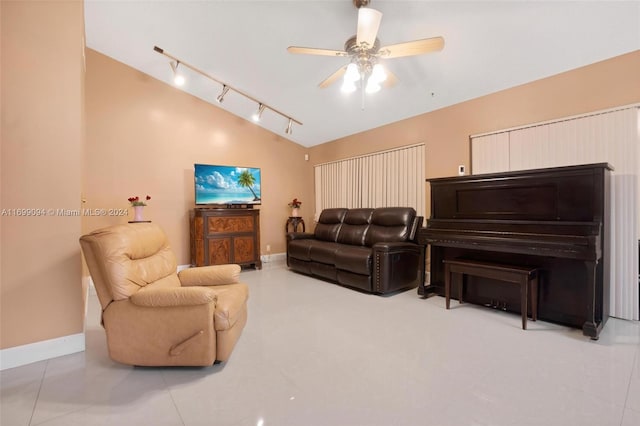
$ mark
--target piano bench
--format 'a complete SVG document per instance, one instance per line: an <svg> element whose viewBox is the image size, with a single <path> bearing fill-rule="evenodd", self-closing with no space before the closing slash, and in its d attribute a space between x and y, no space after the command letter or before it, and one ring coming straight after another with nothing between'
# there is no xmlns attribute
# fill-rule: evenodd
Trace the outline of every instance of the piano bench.
<svg viewBox="0 0 640 426"><path fill-rule="evenodd" d="M450 309L450 290L453 274L457 274L457 283L459 298L459 303L463 303L463 276L466 275L488 278L520 285L520 292L522 319L522 329L526 329L528 304L527 299L530 298L532 320L537 321L538 287L538 276L539 268L533 267L524 267L462 259L453 259L449 260L443 260L445 267L445 289L446 309Z"/></svg>

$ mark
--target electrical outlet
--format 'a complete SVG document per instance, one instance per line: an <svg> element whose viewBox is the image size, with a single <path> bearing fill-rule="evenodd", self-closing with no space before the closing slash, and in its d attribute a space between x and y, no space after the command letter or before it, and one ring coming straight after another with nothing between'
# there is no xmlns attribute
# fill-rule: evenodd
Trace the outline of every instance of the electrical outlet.
<svg viewBox="0 0 640 426"><path fill-rule="evenodd" d="M465 165L459 165L458 168L458 175L462 176L466 174L466 169Z"/></svg>
<svg viewBox="0 0 640 426"><path fill-rule="evenodd" d="M271 247L269 243L268 245L267 243L266 248L267 253L269 253L271 251Z"/></svg>

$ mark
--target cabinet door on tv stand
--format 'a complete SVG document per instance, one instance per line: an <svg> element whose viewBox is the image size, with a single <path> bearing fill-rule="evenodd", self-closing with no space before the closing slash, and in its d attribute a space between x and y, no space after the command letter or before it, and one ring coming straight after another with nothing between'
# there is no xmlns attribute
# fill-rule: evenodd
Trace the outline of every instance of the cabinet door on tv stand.
<svg viewBox="0 0 640 426"><path fill-rule="evenodd" d="M221 238L208 238L208 260L207 265L213 265L235 263L232 256L231 246L232 242L231 237L225 237Z"/></svg>
<svg viewBox="0 0 640 426"><path fill-rule="evenodd" d="M233 245L233 253L234 263L243 264L251 263L255 263L256 255L256 248L254 244L254 238L251 234L250 236L238 236L234 238Z"/></svg>

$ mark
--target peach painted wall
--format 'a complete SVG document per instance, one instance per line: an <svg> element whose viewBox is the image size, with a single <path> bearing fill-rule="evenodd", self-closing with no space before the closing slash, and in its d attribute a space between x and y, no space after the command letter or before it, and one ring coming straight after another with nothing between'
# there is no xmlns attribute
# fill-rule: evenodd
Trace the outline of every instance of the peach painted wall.
<svg viewBox="0 0 640 426"><path fill-rule="evenodd" d="M315 164L416 143L426 143L426 177L453 176L457 174L457 166L463 164L470 169L470 135L497 130L640 102L640 50L631 53L468 101L317 146L310 149L310 159ZM428 185L426 211L430 213Z"/></svg>
<svg viewBox="0 0 640 426"><path fill-rule="evenodd" d="M83 57L84 18L82 1L4 1L0 2L1 20L1 207L3 214L1 218L0 348L4 349L39 341L81 333L83 329L83 300L81 278L81 257L78 241L81 227L81 217L60 215L58 209L73 210L80 208L81 178L81 152L84 139L83 130L84 71ZM43 216L25 216L29 212Z"/></svg>
<svg viewBox="0 0 640 426"><path fill-rule="evenodd" d="M83 183L86 208L127 209L129 196L153 197L145 209L145 218L159 224L167 233L180 264L188 264L190 260L189 239L189 212L194 206L193 163L233 165L261 168L262 187L261 224L261 252L267 255L266 246L270 245L272 254L285 252L285 222L290 213L287 203L296 196L304 202L301 212L307 222L312 220L313 170L304 156L308 149L151 77L95 51L87 48L86 103L87 129L87 145ZM132 213L128 216L83 217L83 232L130 220Z"/></svg>

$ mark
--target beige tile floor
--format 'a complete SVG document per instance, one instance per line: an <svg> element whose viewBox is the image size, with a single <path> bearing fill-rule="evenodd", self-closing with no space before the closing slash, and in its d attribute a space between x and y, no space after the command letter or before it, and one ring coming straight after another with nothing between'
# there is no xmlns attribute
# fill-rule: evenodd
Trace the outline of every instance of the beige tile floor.
<svg viewBox="0 0 640 426"><path fill-rule="evenodd" d="M282 262L271 262L260 271L244 271L240 277L250 285L249 322L229 362L205 368L135 368L111 362L106 353L104 333L98 324L99 307L95 296L91 297L86 335L87 351L0 372L1 395L0 418L1 426L36 425L230 425L267 426L286 425L424 425L640 426L640 323L611 319L597 342L582 336L580 331L540 321L529 323L529 330L522 331L520 316L467 304L445 311L443 297L419 298L413 290L387 297L368 295L287 271Z"/></svg>

